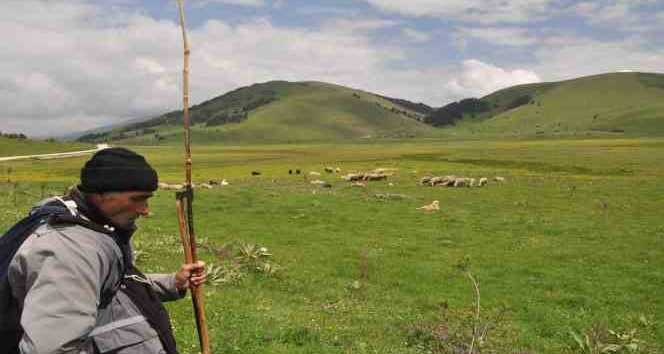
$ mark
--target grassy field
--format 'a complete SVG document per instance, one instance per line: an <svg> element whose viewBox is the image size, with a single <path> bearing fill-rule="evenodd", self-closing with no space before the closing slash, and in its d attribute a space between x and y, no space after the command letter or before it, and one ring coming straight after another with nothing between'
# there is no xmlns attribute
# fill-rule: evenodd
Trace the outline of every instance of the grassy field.
<svg viewBox="0 0 664 354"><path fill-rule="evenodd" d="M210 264L223 265L229 279L240 279L205 288L214 353L443 353L444 345L457 342L461 348L471 343L475 300L474 289L466 274L455 267L463 258L470 260L469 272L478 280L481 296L480 329L488 328L482 353L534 353L589 352L578 348L572 334L608 337L608 329L625 333L635 328L640 352L661 353L664 336L664 232L663 139L643 139L420 141L343 145L195 146L194 151L194 181L228 179L230 186L197 191L195 203L197 234L203 244L201 257ZM76 182L84 157L61 160L0 163L0 228L5 229L20 218L42 195L59 192ZM134 241L140 254L137 263L148 272L173 271L182 261L172 192L158 191L152 201L153 216L140 220L140 229ZM162 182L179 182L183 179L182 147L135 147L158 169ZM270 264L279 266L275 274L238 267L229 254L232 242L253 243L268 248ZM196 337L189 300L168 304L182 353L196 353ZM419 187L420 177L447 174L475 177L505 176L506 183L491 182L486 188ZM358 188L323 170L323 166L341 167L343 173L378 168L396 168L389 180ZM330 182L333 188L313 187L303 175L288 175L288 169L321 172L320 179ZM439 199L441 211L426 213L415 208ZM262 176L250 177L250 171L262 171Z"/></svg>
<svg viewBox="0 0 664 354"><path fill-rule="evenodd" d="M0 157L6 156L23 155L44 154L92 149L95 145L80 143L74 143L52 142L28 139L22 140L0 137Z"/></svg>

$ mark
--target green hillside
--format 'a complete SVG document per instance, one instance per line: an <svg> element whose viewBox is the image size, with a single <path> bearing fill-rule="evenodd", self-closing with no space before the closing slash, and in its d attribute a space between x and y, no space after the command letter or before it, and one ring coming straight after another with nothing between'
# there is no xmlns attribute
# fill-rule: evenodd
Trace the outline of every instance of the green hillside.
<svg viewBox="0 0 664 354"><path fill-rule="evenodd" d="M75 143L52 141L46 141L27 139L20 139L0 137L0 157L19 155L33 155L40 154L57 153L90 149L94 148L94 145L79 143Z"/></svg>
<svg viewBox="0 0 664 354"><path fill-rule="evenodd" d="M522 85L498 91L482 98L490 106L490 111L474 116L467 115L453 127L443 129L447 135L464 136L499 136L504 137L598 135L641 136L664 136L664 74L628 73L613 73L586 77L560 82ZM518 107L511 107L526 102Z"/></svg>
<svg viewBox="0 0 664 354"><path fill-rule="evenodd" d="M200 143L237 142L327 141L348 139L427 137L435 133L433 128L421 122L424 114L398 104L396 100L363 91L321 82L297 82L273 81L240 88L190 108L193 139ZM107 133L95 134L82 137L83 141L93 142L108 141L115 143L155 144L178 142L182 139L181 111L168 113L144 122L131 124Z"/></svg>
<svg viewBox="0 0 664 354"><path fill-rule="evenodd" d="M460 138L499 137L613 136L664 136L664 74L611 73L557 82L520 85L497 91L478 100L470 99L446 106L431 114L431 108L425 105L322 82L297 82L273 81L240 88L192 107L190 111L193 138L200 143L232 143L328 141L385 138L411 138L434 137ZM182 140L182 115L180 111L173 111L143 122L133 123L116 128L111 131L83 136L80 141L134 144L174 144ZM429 119L437 114L437 122ZM424 121L440 127L433 128Z"/></svg>

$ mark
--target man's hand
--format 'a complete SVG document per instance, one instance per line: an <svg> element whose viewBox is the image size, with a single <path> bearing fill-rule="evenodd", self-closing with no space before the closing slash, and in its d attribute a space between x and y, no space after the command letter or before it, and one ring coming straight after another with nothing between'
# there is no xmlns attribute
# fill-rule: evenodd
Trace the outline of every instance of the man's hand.
<svg viewBox="0 0 664 354"><path fill-rule="evenodd" d="M183 291L187 289L192 286L196 287L206 282L207 278L207 274L205 268L205 263L202 261L198 261L194 264L187 264L183 265L180 269L175 275L175 280L176 286L178 290Z"/></svg>

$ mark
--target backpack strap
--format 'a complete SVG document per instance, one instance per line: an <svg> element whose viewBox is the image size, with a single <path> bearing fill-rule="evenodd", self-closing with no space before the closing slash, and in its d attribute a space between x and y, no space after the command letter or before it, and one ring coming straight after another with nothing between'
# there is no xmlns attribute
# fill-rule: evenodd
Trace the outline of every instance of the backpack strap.
<svg viewBox="0 0 664 354"><path fill-rule="evenodd" d="M76 202L67 197L56 197L58 196L54 197L54 198L65 206L73 217L78 215L77 206Z"/></svg>
<svg viewBox="0 0 664 354"><path fill-rule="evenodd" d="M10 229L0 236L0 341L2 348L8 348L8 353L18 353L18 346L23 333L20 323L20 314L21 310L17 300L13 297L10 284L8 278L8 273L10 265L16 253L29 236L39 227L47 222L48 218L52 215L67 214L67 208L63 205L59 203L48 203L35 209L27 216L12 226Z"/></svg>
<svg viewBox="0 0 664 354"><path fill-rule="evenodd" d="M49 225L57 226L58 225L79 225L97 232L102 233L112 238L121 251L122 257L122 272L120 275L120 279L110 288L100 294L100 301L99 308L106 308L111 302L116 293L119 289L122 283L122 279L127 272L129 264L129 260L125 259L125 252L123 252L123 246L119 238L111 228L107 228L77 216L62 214L54 214L49 217L48 221ZM109 272L103 282L107 283L110 276Z"/></svg>
<svg viewBox="0 0 664 354"><path fill-rule="evenodd" d="M127 260L118 236L111 230L85 219L78 213L76 203L67 197L57 198L57 197L35 208L25 217L0 236L0 342L0 346L8 351L0 350L0 353L18 353L18 346L23 333L20 323L20 311L17 301L12 297L8 276L9 266L15 254L26 239L39 227L47 223L51 225L77 224L89 229L105 234L112 238L120 248L122 256L121 261L123 268L118 282L100 294L100 302L98 308L103 309L108 306L121 286L122 279L127 271ZM110 272L104 280L104 285L109 282Z"/></svg>

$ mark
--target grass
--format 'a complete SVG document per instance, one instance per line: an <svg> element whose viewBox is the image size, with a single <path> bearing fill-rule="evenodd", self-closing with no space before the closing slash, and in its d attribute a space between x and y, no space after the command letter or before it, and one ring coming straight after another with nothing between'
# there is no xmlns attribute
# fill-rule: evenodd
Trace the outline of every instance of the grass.
<svg viewBox="0 0 664 354"><path fill-rule="evenodd" d="M94 146L90 144L62 142L52 142L28 139L23 140L0 137L0 157L6 156L42 154L92 149Z"/></svg>
<svg viewBox="0 0 664 354"><path fill-rule="evenodd" d="M664 272L664 224L661 218L664 170L661 166L663 139L620 139L409 141L378 144L329 145L323 144L231 146L196 146L194 150L194 180L229 179L231 186L196 192L195 209L197 234L208 246L219 247L235 240L266 246L280 269L273 278L250 272L237 283L206 287L207 307L215 353L425 353L432 350L414 328L431 328L442 319L441 303L455 313L474 313L475 295L468 278L453 267L467 255L472 259L472 273L480 285L483 314L505 309L505 327L495 332L511 347L538 353L560 353L576 346L570 331L585 333L599 323L622 333L634 329L655 353L664 341L662 321ZM44 192L60 192L66 184L75 183L84 158L55 161L29 161L0 165L4 171L11 166L12 175L0 175L0 180L19 181L16 194L13 183L0 184L0 228L5 229L18 219ZM135 240L143 252L139 263L146 272L173 271L182 261L172 192L158 191L151 202L153 216L141 220ZM136 147L157 168L163 182L182 181L182 147L156 147ZM504 176L508 182L481 188L420 187L417 182L421 177L451 173L473 177ZM196 353L196 334L189 300L168 304L182 353ZM336 175L322 172L324 166L340 166L344 172L382 167L399 169L386 182L370 182L366 188L350 186ZM333 189L317 188L287 170L322 171L321 178L334 184ZM441 212L425 214L414 208L439 199ZM201 255L208 263L223 263L213 253L203 250ZM395 200L378 199L373 195L391 193L406 196ZM651 319L647 327L638 321L640 317ZM262 171L262 176L250 177L251 170Z"/></svg>

